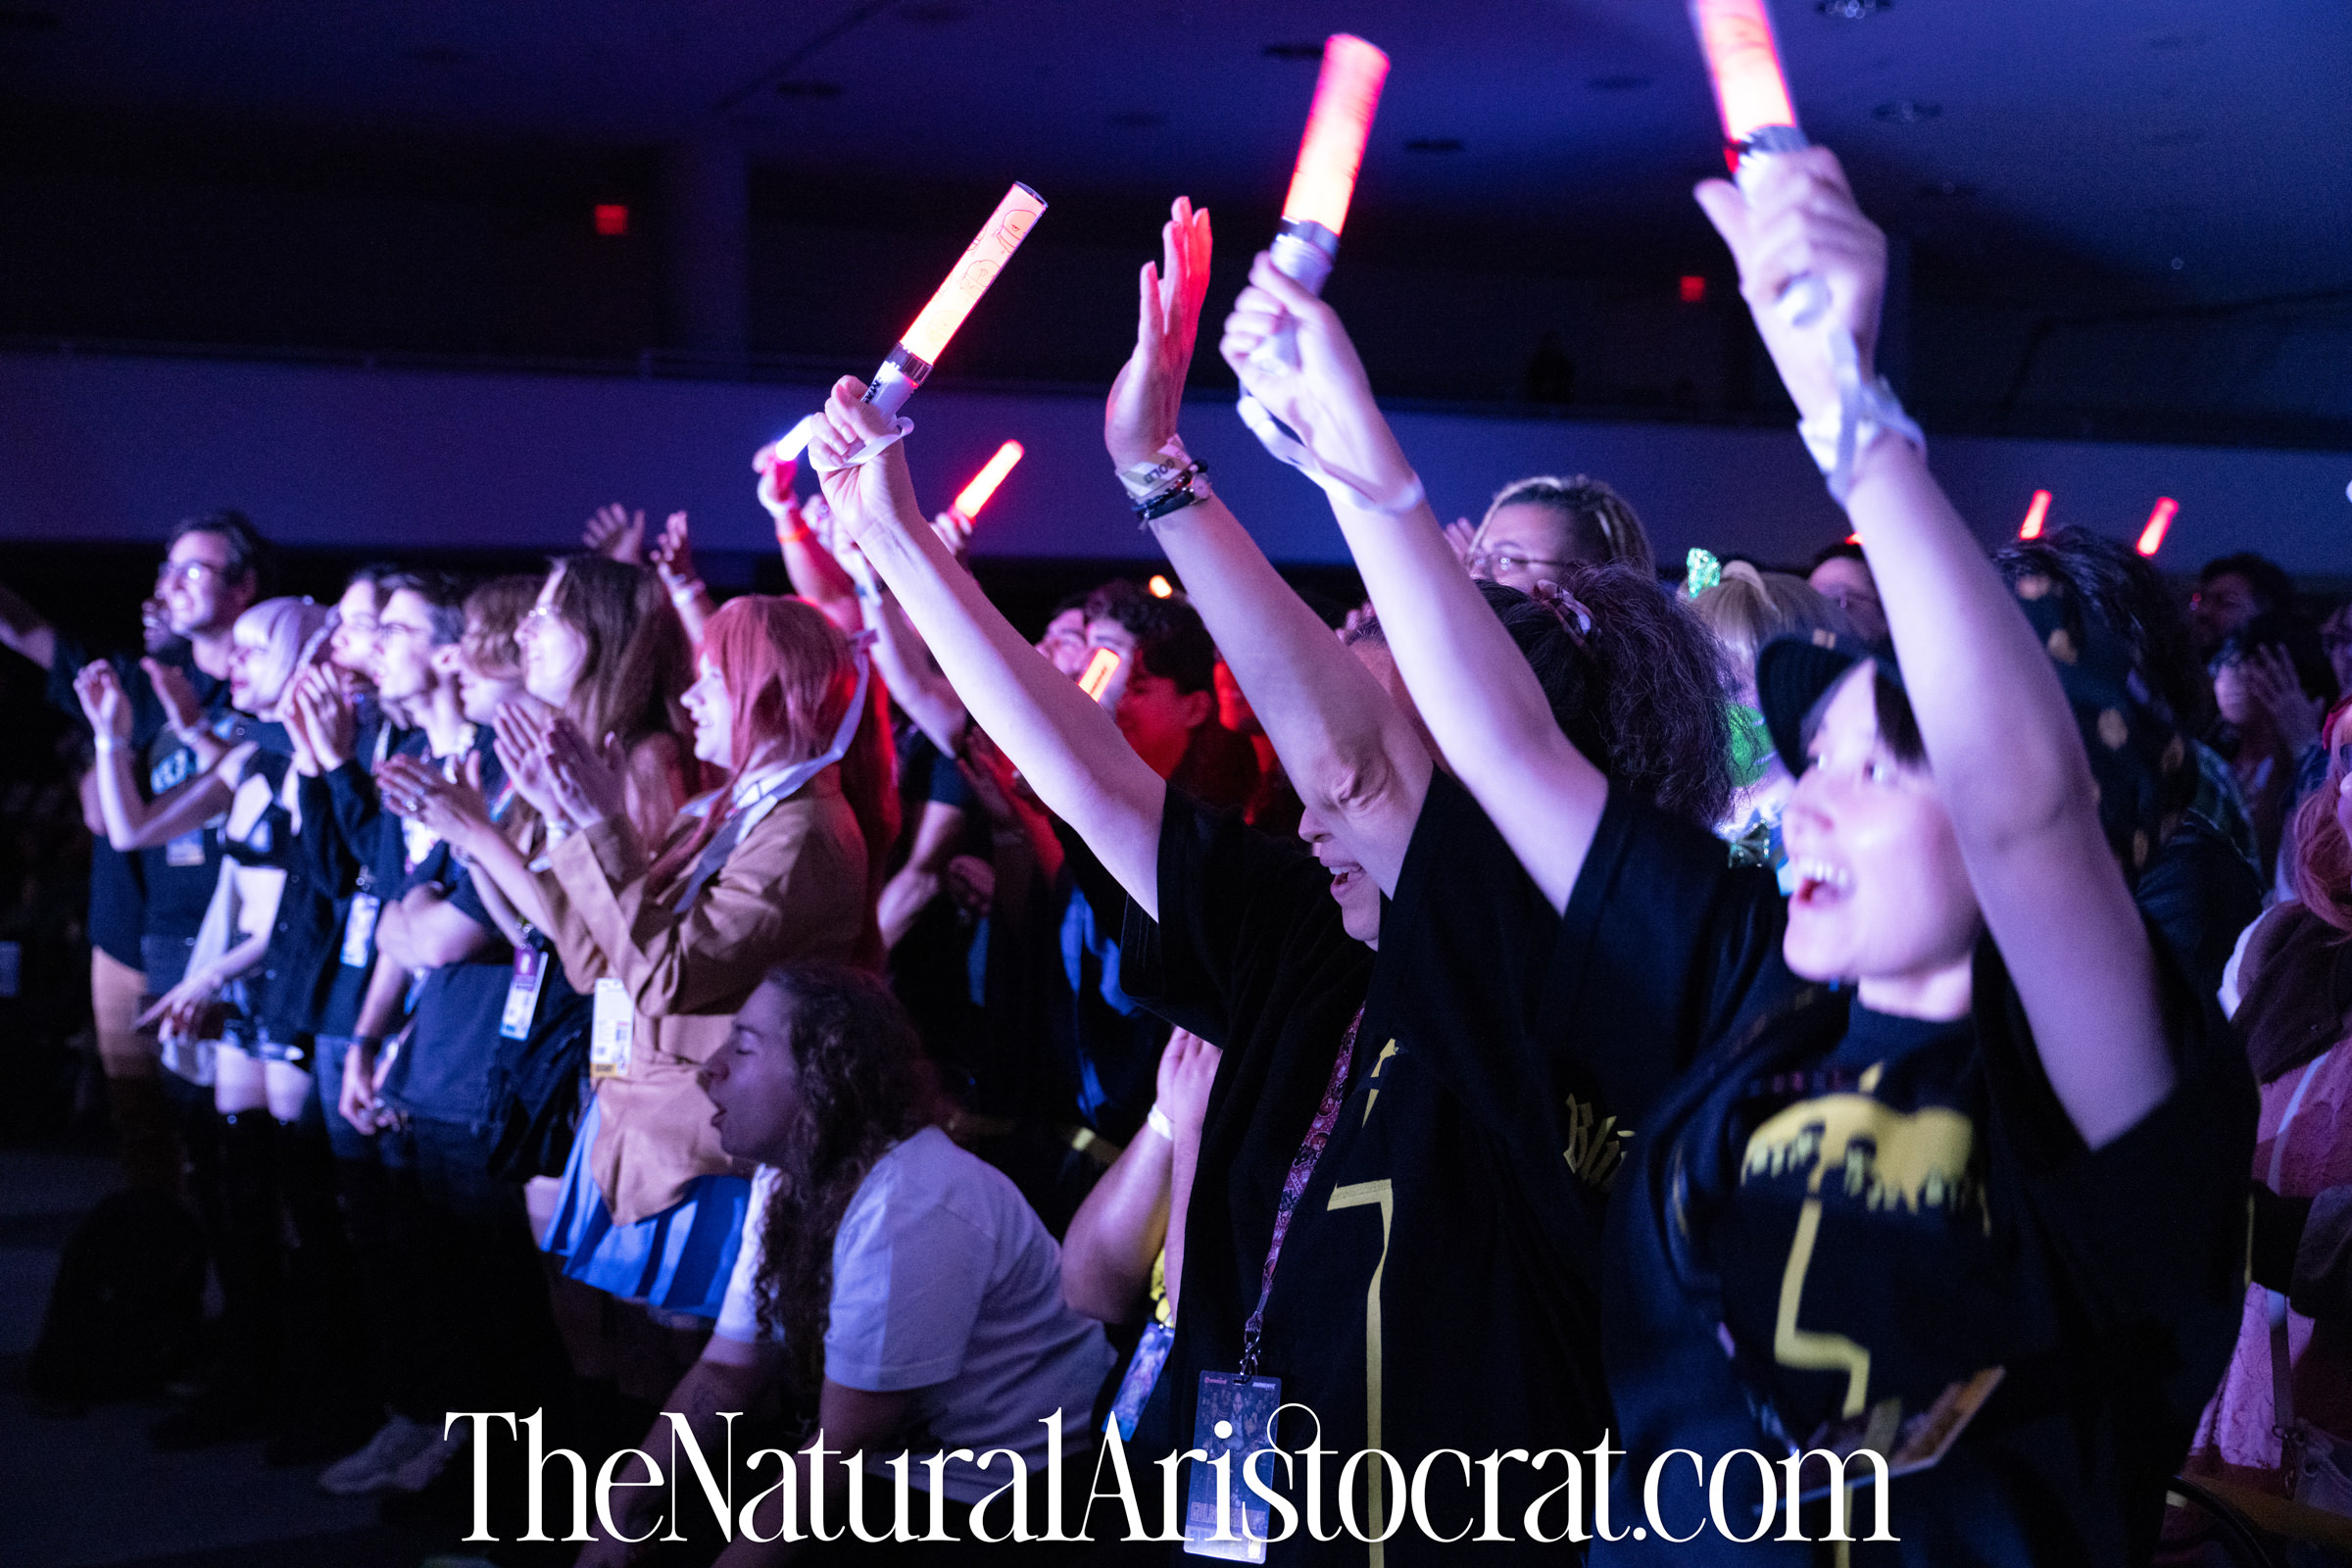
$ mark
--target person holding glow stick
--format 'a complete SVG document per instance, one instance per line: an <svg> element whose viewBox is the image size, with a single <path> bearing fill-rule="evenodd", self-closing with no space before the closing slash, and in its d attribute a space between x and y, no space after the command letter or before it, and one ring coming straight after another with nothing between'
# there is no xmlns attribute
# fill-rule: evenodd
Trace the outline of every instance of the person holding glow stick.
<svg viewBox="0 0 2352 1568"><path fill-rule="evenodd" d="M1224 1046L1194 1187L1175 1196L1171 1231L1184 1237L1177 1340L1136 1443L1188 1447L1201 1374L1269 1374L1320 1419L1320 1445L1347 1453L1371 1442L1408 1456L1450 1445L1469 1451L1595 1441L1602 1430L1594 1288L1581 1261L1597 1250L1601 1197L1623 1146L1582 1084L1531 1095L1513 1065L1485 1054L1476 1019L1418 1035L1395 1028L1396 996L1437 963L1472 961L1390 945L1381 890L1396 888L1408 929L1439 886L1397 887L1416 817L1442 776L1376 630L1346 649L1258 551L1174 440L1209 261L1208 220L1180 201L1163 234L1164 269L1143 268L1137 346L1108 402L1105 442L1306 802L1302 849L1271 839L1157 778L1066 678L1034 654L922 528L901 453L825 475L839 516L901 599L974 711L1040 794L1085 840L1123 892L1122 980L1177 1023ZM1626 765L1629 787L1698 824L1720 810L1730 787L1711 645L1651 582L1618 569L1579 579L1593 608L1555 609L1498 585L1483 589L1509 640L1541 667L1558 718ZM820 441L844 458L879 424L848 381L836 392ZM1433 1518L1476 1512L1480 1496L1437 1465L1427 1493ZM1409 1528L1385 1546L1390 1563L1452 1560ZM1360 1483L1355 1517L1393 1521L1406 1500ZM1310 1180L1286 1194L1286 1178L1312 1127L1326 1140ZM1505 1516L1514 1519L1543 1484L1505 1474ZM1314 1547L1299 1538L1271 1548L1269 1561L1298 1561ZM1676 774L1665 760L1689 748L1717 760ZM1477 967L1508 966L1511 954L1482 951ZM1475 902L1490 895L1474 875L1457 885ZM1552 1552L1521 1537L1519 1554Z"/></svg>
<svg viewBox="0 0 2352 1568"><path fill-rule="evenodd" d="M1884 598L1895 653L1778 642L1758 665L1767 719L1798 778L1783 824L1798 889L1786 908L1760 872L1726 870L1718 849L1636 807L1573 745L1541 723L1541 699L1477 609L1332 312L1264 267L1240 301L1224 347L1250 388L1309 441L1341 521L1420 711L1558 922L1539 1031L1620 1079L1646 1072L1661 1088L1627 1113L1642 1134L1616 1196L1605 1273L1610 1389L1627 1454L1615 1477L1619 1509L1641 1506L1637 1478L1668 1450L1868 1447L1908 1472L1849 1494L1817 1460L1804 1484L1900 1529L1893 1557L2117 1564L2146 1560L2170 1477L2237 1328L2254 1109L2244 1054L2134 908L2130 886L2157 825L2142 813L2185 762L2178 734L2126 691L2128 664L2048 578L2006 589L1933 479L1905 422L1875 417L1836 433L1852 480L1843 500ZM1792 328L1774 308L1792 275L1815 276L1867 371L1885 272L1884 239L1857 209L1835 157L1811 148L1771 160L1746 191L1710 181L1698 199L1733 250L1760 332L1807 419L1841 419L1838 374L1822 332ZM1289 379L1260 372L1247 352L1283 316L1296 324L1304 368ZM1663 1518L1705 1517L1709 1491L1677 1462L1657 1471ZM1720 1471L1722 1518L1753 1521L1766 1499L1736 1463ZM1626 1540L1595 1546L1596 1557L1654 1549ZM1802 1505L1817 1541L1827 1498ZM2088 754L2076 715L2096 702Z"/></svg>

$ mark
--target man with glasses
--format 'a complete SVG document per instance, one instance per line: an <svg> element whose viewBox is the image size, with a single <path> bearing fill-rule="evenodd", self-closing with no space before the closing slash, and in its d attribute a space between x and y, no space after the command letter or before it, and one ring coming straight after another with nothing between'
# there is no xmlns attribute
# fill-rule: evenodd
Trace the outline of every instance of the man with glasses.
<svg viewBox="0 0 2352 1568"><path fill-rule="evenodd" d="M130 1028L144 994L161 994L179 980L219 876L218 834L201 828L168 845L126 854L115 852L100 834L93 841L89 927L93 1014L126 1176L132 1186L177 1192L181 1163L152 1044ZM171 532L148 617L145 661L116 655L111 662L133 710L131 745L142 757L144 787L152 799L218 759L228 714L227 669L234 622L260 595L269 547L249 518L225 510L181 520ZM48 701L81 722L73 679L93 655L14 594L0 587L0 643L48 670ZM161 697L151 667L166 685Z"/></svg>

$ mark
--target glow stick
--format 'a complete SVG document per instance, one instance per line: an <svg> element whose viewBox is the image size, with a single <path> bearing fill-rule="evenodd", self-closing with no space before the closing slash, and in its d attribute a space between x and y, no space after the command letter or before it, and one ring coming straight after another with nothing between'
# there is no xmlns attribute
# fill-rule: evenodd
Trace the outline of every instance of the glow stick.
<svg viewBox="0 0 2352 1568"><path fill-rule="evenodd" d="M2052 501L2052 493L2046 490L2036 490L2033 494L2028 512L2021 525L2018 535L2019 541L2030 541L2039 538Z"/></svg>
<svg viewBox="0 0 2352 1568"><path fill-rule="evenodd" d="M1018 440L1007 440L955 499L951 509L968 525L993 495L1003 480L1024 456L1024 449Z"/></svg>
<svg viewBox="0 0 2352 1568"><path fill-rule="evenodd" d="M2136 552L2143 557L2153 558L2162 546L2169 526L2179 512L2179 504L2172 498L2160 496L2136 543Z"/></svg>
<svg viewBox="0 0 2352 1568"><path fill-rule="evenodd" d="M1269 251L1274 267L1318 296L1330 273L1390 61L1383 51L1354 35L1339 33L1326 40L1319 78L1277 235ZM1287 324L1256 351L1296 367L1295 329Z"/></svg>
<svg viewBox="0 0 2352 1568"><path fill-rule="evenodd" d="M877 372L863 400L894 416L928 375L950 340L1046 209L1046 202L1032 189L1016 181Z"/></svg>
<svg viewBox="0 0 2352 1568"><path fill-rule="evenodd" d="M1099 648L1094 653L1078 683L1089 698L1099 702L1120 664L1120 655L1110 648Z"/></svg>
<svg viewBox="0 0 2352 1568"><path fill-rule="evenodd" d="M1706 62L1724 131L1727 160L1743 188L1752 181L1755 156L1799 150L1809 145L1797 123L1779 59L1767 0L1690 0L1690 18ZM1827 288L1808 273L1788 280L1778 305L1791 325L1810 323L1828 304Z"/></svg>

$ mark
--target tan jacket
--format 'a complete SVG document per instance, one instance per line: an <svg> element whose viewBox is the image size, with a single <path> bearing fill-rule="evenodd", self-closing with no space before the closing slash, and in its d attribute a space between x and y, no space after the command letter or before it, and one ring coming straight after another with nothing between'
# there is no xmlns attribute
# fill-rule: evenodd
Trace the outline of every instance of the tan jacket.
<svg viewBox="0 0 2352 1568"><path fill-rule="evenodd" d="M614 818L562 842L552 856L553 887L543 880L555 947L575 989L589 993L601 976L618 978L635 1005L634 1035L627 1073L598 1081L602 1124L588 1164L617 1224L634 1224L680 1202L694 1178L735 1169L709 1123L714 1108L697 1081L697 1070L727 1039L734 1015L768 968L784 961L851 961L867 917L866 855L860 830L841 789L837 768L829 767L757 822L682 913L651 896L646 878L652 860L625 822ZM693 830L698 819L680 816L662 847Z"/></svg>

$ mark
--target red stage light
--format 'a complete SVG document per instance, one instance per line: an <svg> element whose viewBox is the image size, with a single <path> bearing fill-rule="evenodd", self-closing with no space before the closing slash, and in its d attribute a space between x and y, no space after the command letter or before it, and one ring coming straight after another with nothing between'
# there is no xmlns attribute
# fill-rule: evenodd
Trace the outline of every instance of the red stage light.
<svg viewBox="0 0 2352 1568"><path fill-rule="evenodd" d="M2021 525L2018 536L2021 541L2030 541L2040 537L2052 500L2052 493L2046 490L2036 490L2033 494L2028 512Z"/></svg>
<svg viewBox="0 0 2352 1568"><path fill-rule="evenodd" d="M1703 275L1688 274L1679 279L1679 291L1682 302L1686 304L1702 304L1706 297L1707 281Z"/></svg>
<svg viewBox="0 0 2352 1568"><path fill-rule="evenodd" d="M629 220L629 208L624 204L596 204L593 209L594 231L600 236L614 237L627 235Z"/></svg>
<svg viewBox="0 0 2352 1568"><path fill-rule="evenodd" d="M2179 505L2173 498L2161 497L2157 502L2137 541L2136 550L2143 557L2154 557L2161 548L2170 525L2179 511Z"/></svg>

